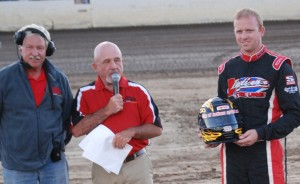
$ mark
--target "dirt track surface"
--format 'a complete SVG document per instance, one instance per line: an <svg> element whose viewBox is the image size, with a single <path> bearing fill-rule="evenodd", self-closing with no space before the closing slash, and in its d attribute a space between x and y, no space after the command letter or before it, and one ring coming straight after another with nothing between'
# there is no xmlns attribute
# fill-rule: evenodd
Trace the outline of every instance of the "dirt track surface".
<svg viewBox="0 0 300 184"><path fill-rule="evenodd" d="M220 24L192 25L181 26L103 29L63 31L50 31L58 51L49 59L68 75L74 92L82 85L93 80L95 76L90 66L94 47L101 41L109 40L119 45L124 55L125 73L128 78L142 84L149 90L158 106L164 129L163 135L152 140L152 144L147 149L150 158L153 162L154 172L154 183L161 184L214 184L221 183L221 173L219 163L219 148L207 150L198 137L197 116L198 110L204 101L216 95L217 75L216 68L224 60L236 55L238 50L235 42L231 24ZM289 21L287 22L269 22L265 23L267 31L263 42L272 50L292 58L295 70L300 71L300 21ZM73 138L71 142L67 147L67 152L70 170L70 184L91 184L91 163L81 157L82 151L77 145L83 138ZM300 143L299 136L300 130L296 129L287 139L288 166L288 184L300 183L299 147ZM13 42L13 33L0 33L0 67L17 60L16 47ZM0 176L0 184L2 179Z"/></svg>

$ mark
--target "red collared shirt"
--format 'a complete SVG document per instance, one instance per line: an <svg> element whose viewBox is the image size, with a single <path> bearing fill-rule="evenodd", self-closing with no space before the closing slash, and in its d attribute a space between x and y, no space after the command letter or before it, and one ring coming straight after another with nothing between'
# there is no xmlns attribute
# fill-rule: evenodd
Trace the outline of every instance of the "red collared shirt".
<svg viewBox="0 0 300 184"><path fill-rule="evenodd" d="M47 81L45 73L43 69L42 69L41 73L37 79L35 79L30 75L28 75L28 77L31 87L33 93L36 106L38 107L41 103L43 99L45 93Z"/></svg>
<svg viewBox="0 0 300 184"><path fill-rule="evenodd" d="M123 110L107 118L102 124L106 126L115 133L122 131L131 127L138 126L148 123L152 123L160 127L161 127L160 119L158 115L158 111L156 106L150 95L144 87L136 83L129 81L123 76L122 76L119 84L120 88L120 94L122 95L124 102ZM79 89L79 90L75 99L76 108L76 112L74 112L72 118L74 124L85 116L95 112L107 105L110 99L113 95L113 92L106 89L100 78L99 77L96 81ZM147 139L143 140L133 139L128 143L133 146L131 153L135 152L143 148L148 145L149 141Z"/></svg>

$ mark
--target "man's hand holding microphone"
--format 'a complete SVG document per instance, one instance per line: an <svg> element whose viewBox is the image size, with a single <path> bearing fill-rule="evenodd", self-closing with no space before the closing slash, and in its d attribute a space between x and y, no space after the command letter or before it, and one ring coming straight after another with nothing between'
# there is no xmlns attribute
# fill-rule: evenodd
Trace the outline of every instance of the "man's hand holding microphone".
<svg viewBox="0 0 300 184"><path fill-rule="evenodd" d="M110 114L114 114L122 110L123 108L123 104L124 104L122 96L119 93L119 82L121 77L120 74L116 73L113 73L111 76L113 84L113 90L114 96L110 98L110 100L107 106L106 105L107 111L108 112L110 112Z"/></svg>
<svg viewBox="0 0 300 184"><path fill-rule="evenodd" d="M124 104L122 96L119 93L119 88L120 74L116 73L114 73L110 76L112 77L113 87L113 91L114 95L110 100L108 106L108 107L112 107L112 108L115 114L123 109L123 104ZM125 130L120 132L116 134L113 140L113 143L114 147L121 149L123 149L128 142L130 141L134 134L134 131L131 131L131 129L127 129Z"/></svg>

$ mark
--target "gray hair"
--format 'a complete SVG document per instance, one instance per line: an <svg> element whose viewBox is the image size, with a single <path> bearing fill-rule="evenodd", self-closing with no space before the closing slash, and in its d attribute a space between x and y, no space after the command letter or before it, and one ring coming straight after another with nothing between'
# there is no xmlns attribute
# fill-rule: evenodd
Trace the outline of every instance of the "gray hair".
<svg viewBox="0 0 300 184"><path fill-rule="evenodd" d="M38 34L38 33L35 32L30 30L30 29L34 29L39 31L44 35L39 34L40 36L41 36L45 39L46 43L46 46L50 40L51 41L50 33L42 26L34 24L29 24L31 25L27 25L19 29L18 32L21 31L25 31L25 36L33 35L34 34Z"/></svg>

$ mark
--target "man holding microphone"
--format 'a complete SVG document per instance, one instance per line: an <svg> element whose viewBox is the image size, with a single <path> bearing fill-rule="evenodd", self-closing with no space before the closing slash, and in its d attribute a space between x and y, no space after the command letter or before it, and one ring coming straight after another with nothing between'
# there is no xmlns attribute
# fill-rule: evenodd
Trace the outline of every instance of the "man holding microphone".
<svg viewBox="0 0 300 184"><path fill-rule="evenodd" d="M92 179L94 184L130 183L135 184L152 184L153 180L152 165L146 153L145 147L149 144L149 139L158 136L162 134L162 127L157 107L147 90L141 85L128 80L123 74L123 61L122 54L119 48L116 44L109 42L102 42L95 47L94 54L94 58L92 66L97 75L97 80L78 89L73 105L72 122L74 126L72 132L75 137L87 134L101 124L110 129L115 135L113 142L113 146L118 149L124 148L127 143L133 147L124 162L119 175L113 173L109 173L100 166L94 163L92 170Z"/></svg>

